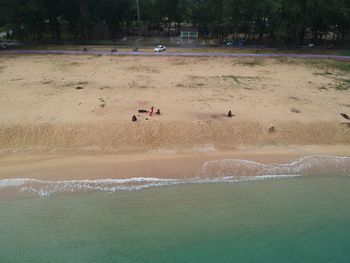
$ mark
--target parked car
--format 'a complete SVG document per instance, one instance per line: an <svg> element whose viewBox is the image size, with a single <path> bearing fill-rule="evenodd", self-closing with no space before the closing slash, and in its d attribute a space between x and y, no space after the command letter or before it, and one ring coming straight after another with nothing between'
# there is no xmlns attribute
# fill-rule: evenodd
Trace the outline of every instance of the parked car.
<svg viewBox="0 0 350 263"><path fill-rule="evenodd" d="M166 47L163 45L158 45L154 50L154 52L162 52L166 51Z"/></svg>
<svg viewBox="0 0 350 263"><path fill-rule="evenodd" d="M226 44L227 47L230 47L234 45L234 41L227 41Z"/></svg>
<svg viewBox="0 0 350 263"><path fill-rule="evenodd" d="M243 47L245 45L245 41L242 39L234 41L231 40L226 42L226 46L229 47Z"/></svg>
<svg viewBox="0 0 350 263"><path fill-rule="evenodd" d="M6 50L14 48L20 45L20 43L15 41L0 41L0 50Z"/></svg>
<svg viewBox="0 0 350 263"><path fill-rule="evenodd" d="M0 49L3 49L4 50L9 48L9 45L5 43L4 44L0 43Z"/></svg>

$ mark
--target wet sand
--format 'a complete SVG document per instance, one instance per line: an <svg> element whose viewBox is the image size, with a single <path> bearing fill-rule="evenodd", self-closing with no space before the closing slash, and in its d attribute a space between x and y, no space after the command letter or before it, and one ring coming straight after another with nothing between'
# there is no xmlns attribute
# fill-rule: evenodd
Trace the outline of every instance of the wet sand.
<svg viewBox="0 0 350 263"><path fill-rule="evenodd" d="M322 147L318 146L298 147L297 146L280 148L273 147L259 148L248 148L238 151L234 151L203 153L189 153L185 154L167 153L131 154L109 155L87 155L83 156L71 155L36 155L32 156L25 154L2 158L0 162L0 179L21 178L27 178L45 180L74 180L117 179L143 177L148 178L177 178L182 179L195 178L205 162L217 160L232 159L247 160L265 164L274 163L284 164L293 162L303 157L318 155L350 157L350 147L344 146Z"/></svg>

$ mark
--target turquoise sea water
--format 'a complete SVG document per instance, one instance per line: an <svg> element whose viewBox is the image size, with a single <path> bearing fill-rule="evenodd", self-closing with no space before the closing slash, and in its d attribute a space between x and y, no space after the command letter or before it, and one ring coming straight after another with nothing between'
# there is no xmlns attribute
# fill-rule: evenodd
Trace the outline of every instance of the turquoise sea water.
<svg viewBox="0 0 350 263"><path fill-rule="evenodd" d="M118 191L111 193L98 192L53 194L47 197L31 196L19 196L15 198L0 201L0 261L5 263L18 262L38 263L45 262L148 262L152 263L165 262L264 262L268 263L279 262L309 262L350 262L350 176L331 176L329 177L301 177L273 180L201 184L185 184L146 189L139 191Z"/></svg>

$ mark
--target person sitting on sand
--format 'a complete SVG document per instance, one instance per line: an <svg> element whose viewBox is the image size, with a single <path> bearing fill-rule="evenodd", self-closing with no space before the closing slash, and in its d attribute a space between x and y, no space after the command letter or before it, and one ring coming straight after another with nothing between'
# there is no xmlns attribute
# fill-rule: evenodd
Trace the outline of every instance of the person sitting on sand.
<svg viewBox="0 0 350 263"><path fill-rule="evenodd" d="M158 108L156 114L158 115L162 114L160 112L160 108L159 110Z"/></svg>
<svg viewBox="0 0 350 263"><path fill-rule="evenodd" d="M134 115L133 114L132 121L135 122L137 121L137 117Z"/></svg>

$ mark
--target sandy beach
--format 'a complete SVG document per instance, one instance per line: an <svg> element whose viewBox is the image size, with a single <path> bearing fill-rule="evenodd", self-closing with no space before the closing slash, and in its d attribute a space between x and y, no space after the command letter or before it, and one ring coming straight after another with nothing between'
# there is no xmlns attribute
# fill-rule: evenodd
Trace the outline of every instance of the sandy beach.
<svg viewBox="0 0 350 263"><path fill-rule="evenodd" d="M0 55L0 179L21 177L43 179L125 178L132 177L181 177L192 176L207 160L228 159L244 159L267 163L274 162L285 163L304 156L319 155L350 156L350 123L339 114L350 114L348 82L350 75L342 66L345 61L286 58L198 58L113 56L33 55ZM153 106L161 111L161 115L138 114L139 109L149 110ZM130 122L133 115L137 116L138 122ZM235 115L231 118L226 117L229 110Z"/></svg>

